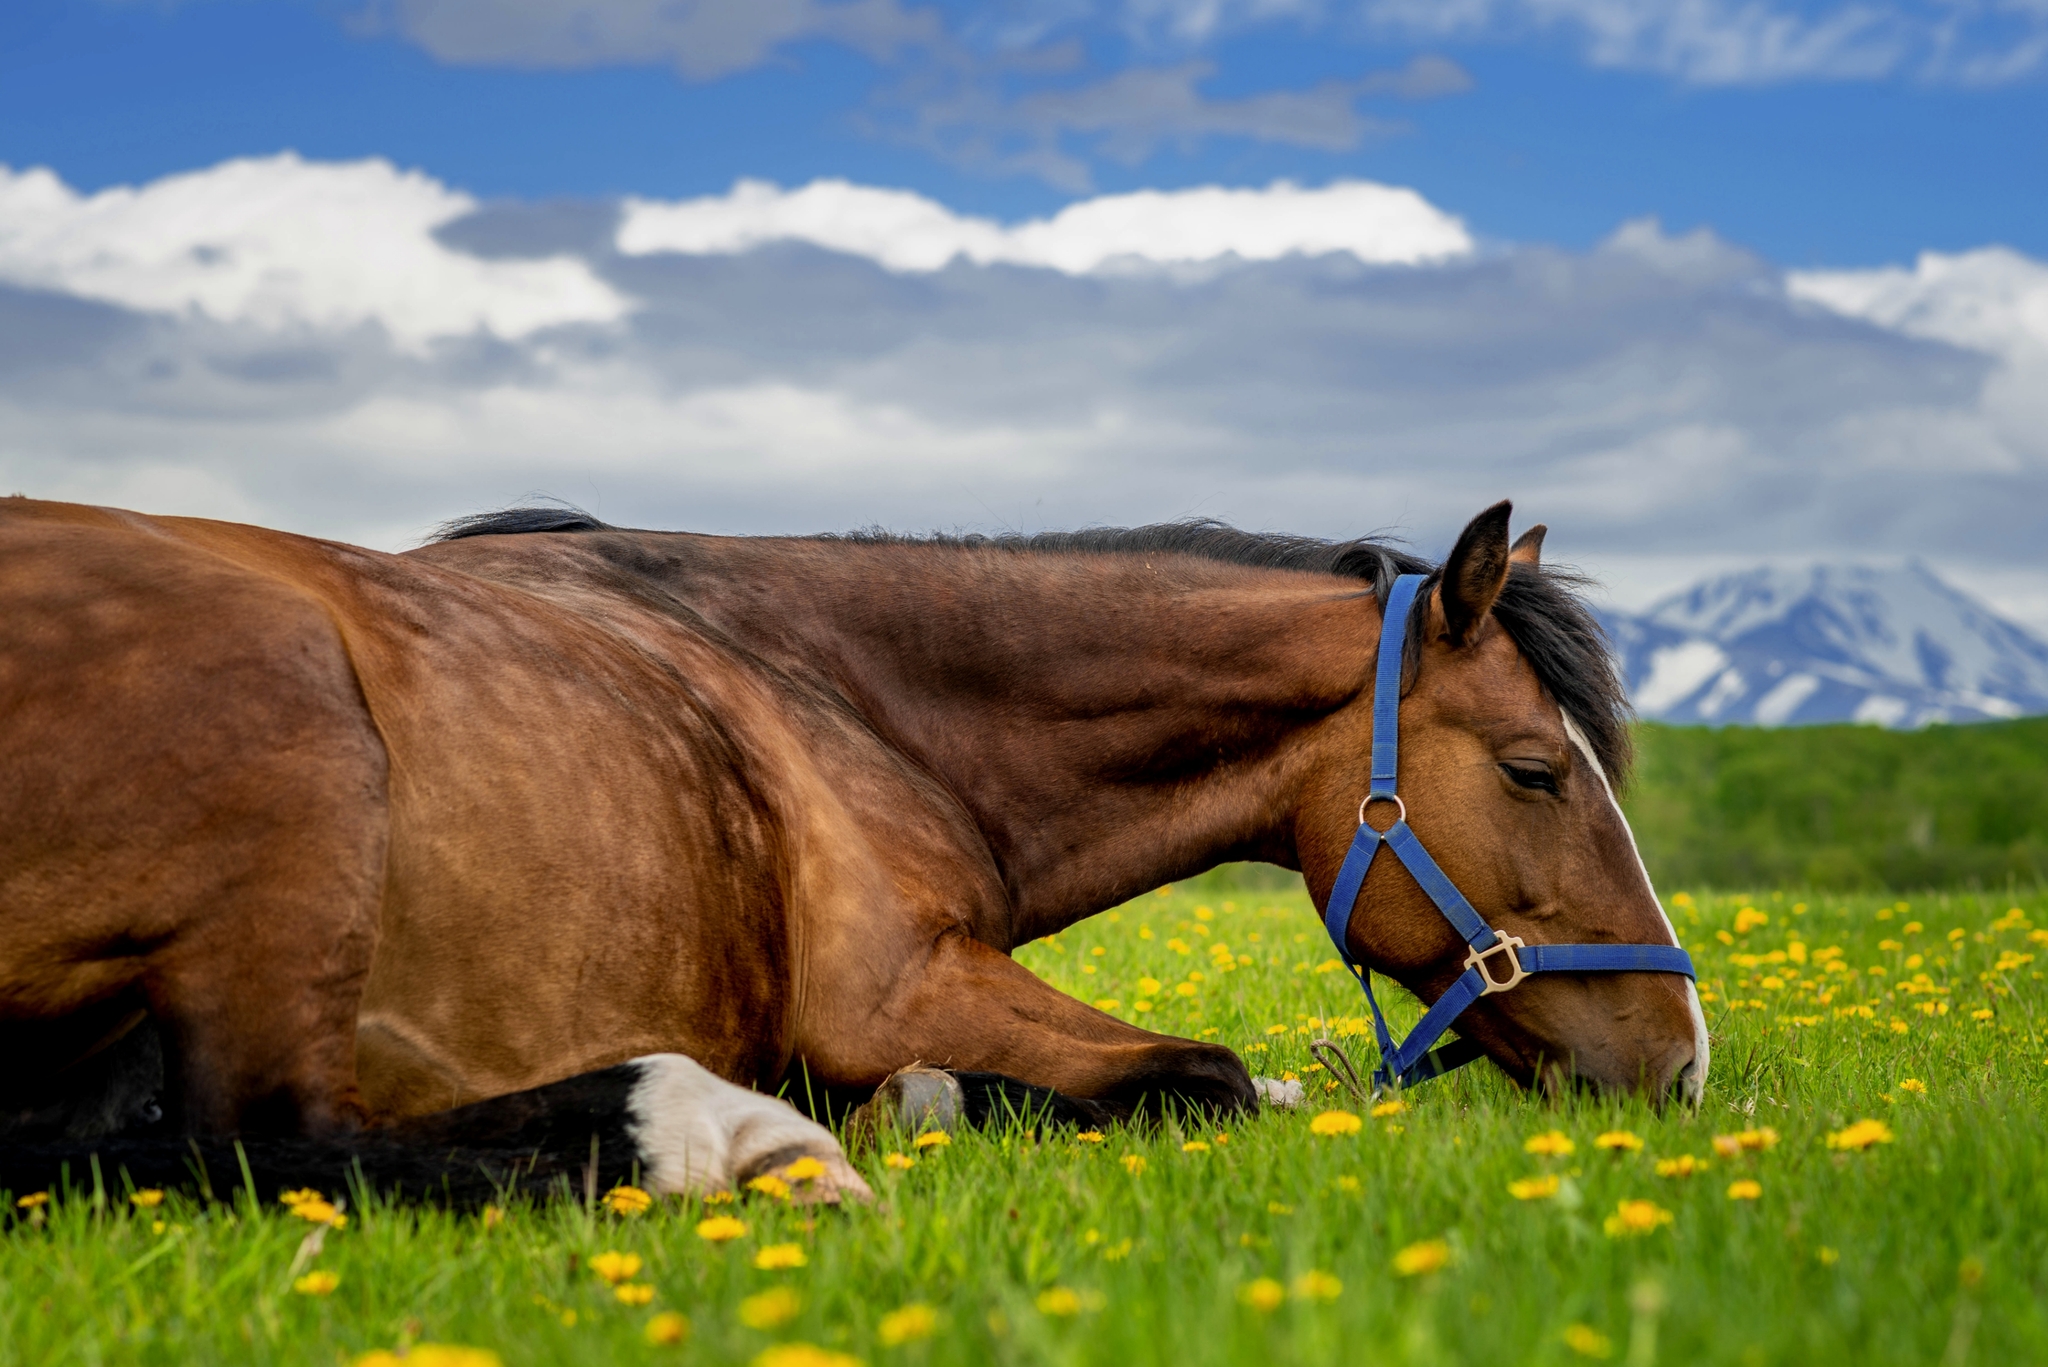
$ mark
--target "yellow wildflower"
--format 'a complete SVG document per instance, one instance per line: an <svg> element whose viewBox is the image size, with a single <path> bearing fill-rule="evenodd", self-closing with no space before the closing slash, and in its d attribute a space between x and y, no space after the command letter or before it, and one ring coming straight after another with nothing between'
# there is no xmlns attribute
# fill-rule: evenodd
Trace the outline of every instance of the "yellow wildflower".
<svg viewBox="0 0 2048 1367"><path fill-rule="evenodd" d="M643 1259L639 1254L607 1251L592 1257L589 1261L591 1271L606 1282L615 1286L632 1280L643 1267Z"/></svg>
<svg viewBox="0 0 2048 1367"><path fill-rule="evenodd" d="M1285 1290L1279 1282L1270 1278L1260 1277L1240 1288L1239 1298L1247 1306L1263 1313L1268 1313L1280 1307L1285 1297Z"/></svg>
<svg viewBox="0 0 2048 1367"><path fill-rule="evenodd" d="M1663 1177L1688 1177L1707 1168L1707 1162L1687 1153L1673 1158L1657 1160L1655 1164L1656 1175Z"/></svg>
<svg viewBox="0 0 2048 1367"><path fill-rule="evenodd" d="M1156 979L1146 976L1139 979L1136 985L1138 993L1142 996L1149 997L1157 995L1161 989L1161 983Z"/></svg>
<svg viewBox="0 0 2048 1367"><path fill-rule="evenodd" d="M917 1135L913 1146L920 1150L949 1146L952 1141L950 1135L944 1131L931 1131Z"/></svg>
<svg viewBox="0 0 2048 1367"><path fill-rule="evenodd" d="M1210 1151L1210 1146L1207 1142L1196 1140L1183 1142L1181 1147L1183 1152L1194 1153L1206 1153Z"/></svg>
<svg viewBox="0 0 2048 1367"><path fill-rule="evenodd" d="M1524 1201L1547 1198L1556 1195L1560 1188L1560 1180L1554 1173L1514 1180L1508 1184L1508 1191L1515 1199Z"/></svg>
<svg viewBox="0 0 2048 1367"><path fill-rule="evenodd" d="M316 1197L312 1199L301 1201L289 1207L289 1214L313 1223L322 1224L338 1229L345 1227L348 1219L333 1204L323 1199Z"/></svg>
<svg viewBox="0 0 2048 1367"><path fill-rule="evenodd" d="M1357 1134L1362 1127L1362 1119L1355 1114L1341 1109L1319 1113L1311 1122L1310 1129L1316 1135L1330 1137Z"/></svg>
<svg viewBox="0 0 2048 1367"><path fill-rule="evenodd" d="M1115 1010L1120 1004L1119 999L1111 997L1103 997L1095 1000L1094 1005L1098 1010L1107 1011Z"/></svg>
<svg viewBox="0 0 2048 1367"><path fill-rule="evenodd" d="M145 1209L160 1206L164 1199L164 1193L161 1189L145 1188L130 1193L129 1200L134 1206Z"/></svg>
<svg viewBox="0 0 2048 1367"><path fill-rule="evenodd" d="M1392 1099L1375 1104L1370 1111L1372 1118L1381 1119L1399 1115L1407 1112L1410 1108L1406 1101L1398 1099Z"/></svg>
<svg viewBox="0 0 2048 1367"><path fill-rule="evenodd" d="M316 1269L301 1276L293 1282L293 1289L296 1293L309 1296L324 1296L332 1293L339 1285L339 1277L334 1272L322 1269Z"/></svg>
<svg viewBox="0 0 2048 1367"><path fill-rule="evenodd" d="M1863 1119L1839 1131L1830 1133L1826 1140L1827 1148L1834 1150L1865 1150L1876 1144L1893 1142L1893 1132L1883 1121L1872 1119Z"/></svg>
<svg viewBox="0 0 2048 1367"><path fill-rule="evenodd" d="M1597 1358L1606 1358L1612 1353L1612 1343L1608 1337L1589 1326L1582 1323L1574 1323L1565 1329L1562 1336L1564 1344L1572 1351L1582 1356Z"/></svg>
<svg viewBox="0 0 2048 1367"><path fill-rule="evenodd" d="M1982 1022L1989 1022L1995 1018L1995 1012L1989 1008L1981 1008L1971 1011L1972 1019Z"/></svg>
<svg viewBox="0 0 2048 1367"><path fill-rule="evenodd" d="M643 1283L629 1283L617 1286L614 1290L615 1299L622 1304L630 1306L644 1306L652 1301L654 1294L654 1289L651 1285Z"/></svg>
<svg viewBox="0 0 2048 1367"><path fill-rule="evenodd" d="M1838 1264L1840 1256L1838 1250L1828 1246L1821 1246L1817 1251L1817 1258L1823 1265L1832 1266Z"/></svg>
<svg viewBox="0 0 2048 1367"><path fill-rule="evenodd" d="M749 1228L744 1222L734 1217L721 1215L708 1218L699 1222L695 1229L699 1237L709 1242L722 1242L745 1236Z"/></svg>
<svg viewBox="0 0 2048 1367"><path fill-rule="evenodd" d="M1356 1194L1362 1190L1362 1185L1359 1178L1347 1175L1336 1178L1336 1184L1339 1189L1347 1193Z"/></svg>
<svg viewBox="0 0 2048 1367"><path fill-rule="evenodd" d="M1082 1298L1075 1290L1062 1286L1053 1286L1040 1293L1036 1299L1036 1306L1041 1313L1059 1317L1070 1317L1078 1314L1083 1307Z"/></svg>
<svg viewBox="0 0 2048 1367"><path fill-rule="evenodd" d="M791 1190L789 1184L781 1178L771 1173L766 1173L752 1179L746 1183L747 1188L776 1200L787 1200Z"/></svg>
<svg viewBox="0 0 2048 1367"><path fill-rule="evenodd" d="M1535 1155L1549 1157L1567 1156L1574 1152L1575 1146L1573 1141L1561 1131L1554 1129L1529 1137L1523 1145L1526 1152Z"/></svg>
<svg viewBox="0 0 2048 1367"><path fill-rule="evenodd" d="M802 1300L798 1293L787 1286L777 1286L741 1300L738 1311L742 1323L751 1328L766 1330L779 1327L795 1317L801 1309Z"/></svg>
<svg viewBox="0 0 2048 1367"><path fill-rule="evenodd" d="M1618 1202L1615 1213L1607 1217L1604 1222L1605 1231L1611 1237L1628 1237L1648 1234L1673 1221L1673 1213L1648 1200L1640 1199L1623 1199Z"/></svg>
<svg viewBox="0 0 2048 1367"><path fill-rule="evenodd" d="M764 1246L758 1250L753 1261L756 1268L762 1270L783 1270L801 1268L807 1265L807 1256L803 1247L795 1242Z"/></svg>
<svg viewBox="0 0 2048 1367"><path fill-rule="evenodd" d="M604 1203L613 1213L624 1216L638 1216L650 1208L653 1202L652 1194L636 1187L623 1184L616 1186L605 1194Z"/></svg>
<svg viewBox="0 0 2048 1367"><path fill-rule="evenodd" d="M922 1303L910 1303L883 1316L878 1325L877 1337L884 1346L892 1347L929 1337L937 1327L938 1315L932 1306Z"/></svg>
<svg viewBox="0 0 2048 1367"><path fill-rule="evenodd" d="M1105 1136L1102 1132L1093 1130L1076 1132L1074 1137L1077 1142L1092 1144L1100 1144L1104 1142Z"/></svg>
<svg viewBox="0 0 2048 1367"><path fill-rule="evenodd" d="M772 1345L753 1358L751 1367L861 1367L860 1361L848 1354L801 1342Z"/></svg>
<svg viewBox="0 0 2048 1367"><path fill-rule="evenodd" d="M1392 1261L1392 1269L1403 1277L1434 1273L1446 1265L1450 1255L1448 1244L1439 1238L1411 1244L1398 1252Z"/></svg>
<svg viewBox="0 0 2048 1367"><path fill-rule="evenodd" d="M1123 1166L1128 1173L1135 1177L1143 1174L1147 1166L1147 1161L1144 1156L1135 1154L1126 1154L1121 1161Z"/></svg>
<svg viewBox="0 0 2048 1367"><path fill-rule="evenodd" d="M1769 923L1769 916L1753 907L1746 906L1738 910L1734 924L1734 930L1737 935L1743 935Z"/></svg>
<svg viewBox="0 0 2048 1367"><path fill-rule="evenodd" d="M1645 1142L1633 1132L1621 1130L1603 1132L1594 1140L1596 1148L1605 1150L1634 1152L1642 1150Z"/></svg>
<svg viewBox="0 0 2048 1367"><path fill-rule="evenodd" d="M1913 1078L1901 1079L1899 1085L1900 1090L1911 1093L1924 1094L1927 1090L1923 1081Z"/></svg>
<svg viewBox="0 0 2048 1367"><path fill-rule="evenodd" d="M684 1342L690 1331L690 1321L682 1314L671 1310L654 1315L645 1326L644 1336L648 1344L656 1346L675 1346Z"/></svg>
<svg viewBox="0 0 2048 1367"><path fill-rule="evenodd" d="M39 1191L22 1196L17 1200L16 1205L19 1209L32 1210L47 1205L50 1199L50 1193L46 1191Z"/></svg>
<svg viewBox="0 0 2048 1367"><path fill-rule="evenodd" d="M1758 1200L1762 1194L1762 1188L1759 1182L1749 1179L1740 1179L1731 1183L1727 1189L1727 1197L1731 1200Z"/></svg>
<svg viewBox="0 0 2048 1367"><path fill-rule="evenodd" d="M386 1350L379 1350L357 1357L353 1367L502 1367L500 1356L492 1350L429 1342L415 1344L402 1356Z"/></svg>
<svg viewBox="0 0 2048 1367"><path fill-rule="evenodd" d="M886 1167L897 1170L908 1170L916 1165L917 1160L910 1155L898 1152L892 1152L885 1156L884 1163Z"/></svg>
<svg viewBox="0 0 2048 1367"><path fill-rule="evenodd" d="M786 1165L781 1171L781 1175L789 1182L812 1181L826 1174L826 1167L819 1159L806 1155Z"/></svg>
<svg viewBox="0 0 2048 1367"><path fill-rule="evenodd" d="M702 1202L706 1205L728 1204L736 1200L736 1193L729 1189L721 1189L705 1193L701 1198Z"/></svg>
<svg viewBox="0 0 2048 1367"><path fill-rule="evenodd" d="M1294 1284L1294 1293L1297 1299L1312 1300L1334 1300L1342 1294L1342 1282L1332 1274L1312 1269L1298 1277Z"/></svg>
<svg viewBox="0 0 2048 1367"><path fill-rule="evenodd" d="M309 1187L282 1192L280 1196L280 1203L289 1208L308 1202L322 1200L322 1193Z"/></svg>

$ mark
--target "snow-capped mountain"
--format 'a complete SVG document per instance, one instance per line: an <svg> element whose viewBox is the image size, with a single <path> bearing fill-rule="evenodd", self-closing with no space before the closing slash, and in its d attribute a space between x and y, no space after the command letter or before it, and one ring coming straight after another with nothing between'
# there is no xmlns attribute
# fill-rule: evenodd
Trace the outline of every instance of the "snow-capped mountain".
<svg viewBox="0 0 2048 1367"><path fill-rule="evenodd" d="M1603 621L1622 659L1633 699L1641 716L1672 722L1775 725L1854 721L1913 728L1933 722L1985 720L2048 712L2048 644L1938 579L1927 566L1916 561L1899 568L1822 564L1798 571L1765 567L1711 579L1666 597L1641 614L1606 612Z"/></svg>

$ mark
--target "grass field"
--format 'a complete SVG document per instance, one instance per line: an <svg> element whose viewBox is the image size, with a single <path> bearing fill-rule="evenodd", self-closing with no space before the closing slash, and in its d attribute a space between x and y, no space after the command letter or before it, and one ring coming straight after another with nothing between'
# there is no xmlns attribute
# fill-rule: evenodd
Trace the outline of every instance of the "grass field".
<svg viewBox="0 0 2048 1367"><path fill-rule="evenodd" d="M1695 1115L1611 1102L1532 1103L1482 1064L1411 1093L1407 1111L1375 1117L1311 1068L1306 1042L1326 1028L1369 1057L1359 993L1338 971L1301 892L1211 887L1151 895L1021 954L1045 978L1132 1020L1245 1048L1256 1072L1300 1075L1315 1102L1215 1130L967 1135L921 1150L895 1142L860 1159L882 1200L874 1208L815 1212L752 1193L726 1205L668 1200L634 1216L572 1200L461 1216L352 1198L341 1229L295 1217L272 1191L203 1209L177 1193L140 1207L120 1184L14 1211L0 1242L0 1361L337 1363L407 1347L416 1367L488 1361L428 1349L465 1344L507 1363L1169 1363L1995 1363L2048 1362L2048 1043L2043 1034L2048 897L1672 897L1673 916L1700 963L1716 1048L1706 1105ZM700 1237L700 1222L724 1215L746 1231L721 1243ZM325 1295L293 1289L307 1273L332 1275ZM1828 1142L1863 1121L1867 1148ZM1598 1148L1605 1132L1627 1132L1641 1147ZM1687 1155L1703 1167L1688 1177L1658 1173ZM1751 1147L1720 1153L1715 1138L1747 1133ZM625 1279L625 1299L593 1267Z"/></svg>

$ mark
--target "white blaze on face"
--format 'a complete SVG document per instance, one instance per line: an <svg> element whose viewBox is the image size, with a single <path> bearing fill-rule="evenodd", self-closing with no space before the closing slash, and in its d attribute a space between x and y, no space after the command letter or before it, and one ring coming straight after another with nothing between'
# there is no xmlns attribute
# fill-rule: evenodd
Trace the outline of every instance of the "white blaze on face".
<svg viewBox="0 0 2048 1367"><path fill-rule="evenodd" d="M1560 713L1566 733L1600 782L1607 800L1628 836L1632 856L1635 860L1644 890L1663 919L1674 946L1683 947L1669 916L1665 914L1635 842L1632 831L1616 800L1610 783L1590 743L1569 715L1560 709ZM1709 1038L1702 1007L1695 984L1688 978L1687 993L1694 1030L1695 1055L1694 1064L1686 1090L1687 1100L1697 1106L1702 1097L1709 1064Z"/></svg>

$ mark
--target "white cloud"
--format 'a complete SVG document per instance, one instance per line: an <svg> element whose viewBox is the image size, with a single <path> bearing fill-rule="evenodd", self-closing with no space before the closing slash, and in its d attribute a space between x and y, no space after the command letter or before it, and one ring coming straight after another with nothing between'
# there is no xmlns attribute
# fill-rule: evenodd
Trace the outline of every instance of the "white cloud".
<svg viewBox="0 0 2048 1367"><path fill-rule="evenodd" d="M628 201L618 234L618 250L629 255L737 253L777 240L801 242L873 260L894 271L933 271L959 258L973 263L1039 266L1079 275L1123 259L1165 264L1211 261L1231 255L1248 261L1346 251L1365 263L1411 265L1440 262L1470 254L1474 243L1460 220L1436 208L1412 190L1353 180L1309 190L1281 180L1262 190L1210 187L1106 196L1075 203L1053 217L1010 226L959 214L914 193L823 179L789 192L766 182L746 180L725 195L678 202Z"/></svg>
<svg viewBox="0 0 2048 1367"><path fill-rule="evenodd" d="M216 321L276 329L333 329L376 323L412 350L434 338L483 331L514 339L558 323L615 321L628 304L579 259L488 261L443 247L433 230L475 211L477 201L417 172L401 172L386 162L311 163L289 154L226 162L209 169L81 196L44 168L16 172L0 165L0 280L151 312L200 314Z"/></svg>
<svg viewBox="0 0 2048 1367"><path fill-rule="evenodd" d="M1787 278L1792 295L1902 332L2010 357L2048 349L2048 265L2006 248L1992 247L1959 254L1922 253L1913 268L1889 267L1868 270L1792 272Z"/></svg>

